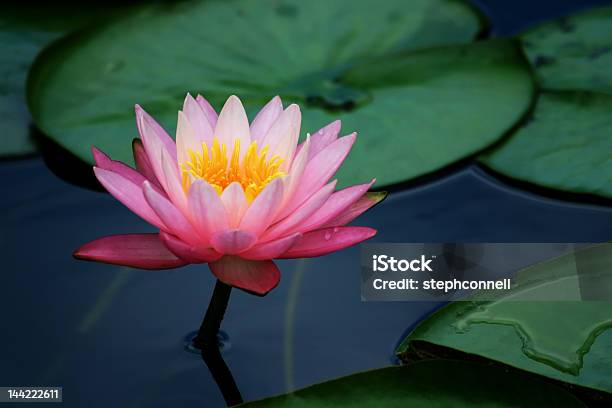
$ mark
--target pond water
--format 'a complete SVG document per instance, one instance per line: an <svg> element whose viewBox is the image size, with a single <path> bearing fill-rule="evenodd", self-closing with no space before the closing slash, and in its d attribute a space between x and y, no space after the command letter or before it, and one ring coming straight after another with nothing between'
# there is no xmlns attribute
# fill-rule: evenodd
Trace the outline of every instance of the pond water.
<svg viewBox="0 0 612 408"><path fill-rule="evenodd" d="M5 182L1 209L3 261L0 300L4 329L0 347L0 384L63 385L65 406L109 407L120 401L122 406L223 406L223 400L200 357L184 350L184 337L198 327L215 281L206 266L193 266L171 271L144 271L72 260L71 253L78 245L105 234L152 231L147 225L106 194L75 187L55 177L40 158L0 163L0 178ZM403 332L439 305L431 303L364 303L359 300L359 248L351 248L319 259L281 261L283 277L279 286L263 299L234 290L223 328L229 335L231 346L223 353L246 400L252 400L354 372L393 364L392 351ZM500 183L473 165L468 165L433 181L395 194L361 218L361 223L380 229L375 242L478 242L582 242L608 240L612 229L612 207L565 202L526 193Z"/></svg>
<svg viewBox="0 0 612 408"><path fill-rule="evenodd" d="M0 344L0 385L45 385L64 386L64 407L107 407L111 406L148 407L213 407L225 404L200 356L186 351L183 338L198 327L215 282L206 266L192 266L170 271L145 271L73 260L70 253L81 244L107 234L153 231L149 226L108 195L78 187L58 179L38 157L0 162L0 178L3 182L3 198L0 204L2 260L2 283L0 287L0 306L3 328ZM365 303L360 301L359 248L352 248L318 259L281 261L282 278L280 285L263 299L234 290L223 326L231 344L223 353L246 400L261 398L339 376L394 363L393 348L404 332L441 304L437 303ZM468 163L403 191L395 193L360 219L360 224L372 226L381 231L372 241L385 242L589 242L608 240L612 229L612 206L579 203L549 198L509 186ZM610 3L602 1L528 1L478 0L494 22L493 34L513 33L530 24L588 5Z"/></svg>
<svg viewBox="0 0 612 408"><path fill-rule="evenodd" d="M485 12L491 23L491 32L496 35L513 35L541 22L593 7L611 5L609 0L516 0L511 1L505 0L472 0L472 3Z"/></svg>

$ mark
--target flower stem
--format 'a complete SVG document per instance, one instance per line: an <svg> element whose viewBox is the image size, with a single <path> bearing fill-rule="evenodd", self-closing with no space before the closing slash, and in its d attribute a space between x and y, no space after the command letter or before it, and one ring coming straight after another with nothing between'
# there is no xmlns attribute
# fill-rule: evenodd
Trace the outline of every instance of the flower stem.
<svg viewBox="0 0 612 408"><path fill-rule="evenodd" d="M200 349L213 346L218 348L218 334L220 327L222 321L227 308L231 293L231 286L225 284L219 280L217 280L210 302L196 337L193 344Z"/></svg>
<svg viewBox="0 0 612 408"><path fill-rule="evenodd" d="M243 402L242 397L229 368L222 357L219 349L218 332L226 310L231 293L231 286L225 284L221 281L217 280L210 302L197 335L193 342L194 346L200 349L202 358L209 369L228 406L236 405Z"/></svg>

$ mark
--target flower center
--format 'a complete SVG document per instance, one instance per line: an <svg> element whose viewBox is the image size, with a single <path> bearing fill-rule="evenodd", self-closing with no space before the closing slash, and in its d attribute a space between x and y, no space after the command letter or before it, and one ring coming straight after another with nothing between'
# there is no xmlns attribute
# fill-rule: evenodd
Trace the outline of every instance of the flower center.
<svg viewBox="0 0 612 408"><path fill-rule="evenodd" d="M283 161L280 157L276 155L267 160L268 146L258 151L257 142L253 142L249 145L243 158L240 160L240 140L236 139L231 159L228 160L226 144L222 144L215 138L210 148L206 143L202 143L202 150L197 152L188 150L189 161L181 164L183 188L188 192L193 177L205 180L220 194L233 182L240 182L249 203L262 191L264 187L274 179L285 175L279 168Z"/></svg>

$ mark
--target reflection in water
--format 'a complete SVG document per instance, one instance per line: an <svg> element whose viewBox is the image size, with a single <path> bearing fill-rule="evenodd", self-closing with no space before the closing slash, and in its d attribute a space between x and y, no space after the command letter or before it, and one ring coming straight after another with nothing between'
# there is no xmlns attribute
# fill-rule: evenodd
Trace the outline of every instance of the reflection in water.
<svg viewBox="0 0 612 408"><path fill-rule="evenodd" d="M230 406L241 404L243 400L239 390L229 368L222 357L218 347L207 347L201 350L201 355L203 360L209 369L225 400L227 405Z"/></svg>
<svg viewBox="0 0 612 408"><path fill-rule="evenodd" d="M201 351L201 356L211 373L224 398L227 405L231 406L239 404L243 402L242 397L229 368L222 357L218 337L219 330L228 304L232 287L217 280L214 289L212 297L197 335L193 341L193 346Z"/></svg>

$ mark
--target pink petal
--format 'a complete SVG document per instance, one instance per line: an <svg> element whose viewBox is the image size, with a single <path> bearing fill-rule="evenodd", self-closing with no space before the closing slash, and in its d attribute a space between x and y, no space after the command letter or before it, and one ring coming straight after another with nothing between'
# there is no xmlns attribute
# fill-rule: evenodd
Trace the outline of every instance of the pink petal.
<svg viewBox="0 0 612 408"><path fill-rule="evenodd" d="M208 183L202 180L196 180L190 187L188 198L188 210L197 229L202 237L208 237L212 234L221 231L227 230L229 227L228 219L225 207L215 189Z"/></svg>
<svg viewBox="0 0 612 408"><path fill-rule="evenodd" d="M336 185L336 181L333 181L315 193L301 206L287 217L270 227L262 236L261 241L265 242L283 236L297 232L302 232L302 223L307 222L308 218L314 213L328 200Z"/></svg>
<svg viewBox="0 0 612 408"><path fill-rule="evenodd" d="M221 199L225 207L228 218L229 226L231 228L237 228L239 225L245 212L248 207L248 203L241 185L239 182L234 182L227 186L221 195Z"/></svg>
<svg viewBox="0 0 612 408"><path fill-rule="evenodd" d="M177 155L176 146L174 142L158 123L138 105L136 105L136 115L138 128L144 147L157 179L167 192L165 177L161 162L162 158L162 152L165 151L175 162Z"/></svg>
<svg viewBox="0 0 612 408"><path fill-rule="evenodd" d="M336 172L348 154L356 138L356 133L340 138L326 147L308 162L302 175L299 187L283 211L284 212L290 213L315 192L319 190Z"/></svg>
<svg viewBox="0 0 612 408"><path fill-rule="evenodd" d="M337 140L337 137L341 128L341 120L337 120L332 122L311 135L311 146L310 150L309 159L313 157L326 147L333 142ZM298 152L303 147L304 143L303 143L298 146Z"/></svg>
<svg viewBox="0 0 612 408"><path fill-rule="evenodd" d="M125 164L121 162L110 159L106 154L96 148L92 146L92 151L96 165L97 167L114 172L124 177L133 183L137 185L141 185L145 178L142 174Z"/></svg>
<svg viewBox="0 0 612 408"><path fill-rule="evenodd" d="M206 142L209 146L212 144L214 128L211 124L201 105L189 94L186 95L183 106L183 111L192 127L195 132L195 136L199 150L201 147L201 143Z"/></svg>
<svg viewBox="0 0 612 408"><path fill-rule="evenodd" d="M277 286L280 280L280 272L277 266L271 261L255 261L247 260L234 256L225 256L218 261L209 264L212 272L218 279L227 284L259 295L264 295Z"/></svg>
<svg viewBox="0 0 612 408"><path fill-rule="evenodd" d="M199 104L205 115L212 129L214 129L216 125L218 118L217 113L211 105L201 94L196 97L196 102Z"/></svg>
<svg viewBox="0 0 612 408"><path fill-rule="evenodd" d="M161 190L163 190L162 186L157 179L154 170L148 157L146 153L143 145L141 139L134 138L132 143L133 153L134 159L138 170L144 177Z"/></svg>
<svg viewBox="0 0 612 408"><path fill-rule="evenodd" d="M300 227L302 232L310 231L319 228L345 211L353 204L359 200L367 191L375 181L375 179L369 183L352 186L336 192L332 194L328 200Z"/></svg>
<svg viewBox="0 0 612 408"><path fill-rule="evenodd" d="M250 133L248 119L243 106L239 98L232 94L227 100L220 113L215 129L215 135L219 140L219 142L226 145L228 157L231 157L236 139L240 139L241 159L250 143Z"/></svg>
<svg viewBox="0 0 612 408"><path fill-rule="evenodd" d="M253 201L241 220L240 229L246 231L250 232L258 236L270 225L281 203L283 195L283 182L281 178L276 178L265 187Z"/></svg>
<svg viewBox="0 0 612 408"><path fill-rule="evenodd" d="M187 213L187 199L175 161L174 161L165 150L162 153L162 158L161 163L165 178L165 184L167 193L171 200L179 209L185 213Z"/></svg>
<svg viewBox="0 0 612 408"><path fill-rule="evenodd" d="M212 235L211 239L211 243L215 250L225 255L234 255L247 250L253 246L257 240L257 237L253 234L245 231L235 230L227 230L218 232Z"/></svg>
<svg viewBox="0 0 612 408"><path fill-rule="evenodd" d="M306 141L304 142L303 149L296 155L291 167L289 174L284 178L284 186L283 201L280 207L280 209L276 217L276 221L286 217L290 212L287 206L299 185L303 172L308 161L310 141L310 136L307 135ZM292 207L291 211L294 210Z"/></svg>
<svg viewBox="0 0 612 408"><path fill-rule="evenodd" d="M298 233L265 243L256 245L252 248L239 254L241 258L252 260L268 260L276 258L290 249L301 236L303 234Z"/></svg>
<svg viewBox="0 0 612 408"><path fill-rule="evenodd" d="M326 222L321 228L340 226L346 225L370 208L384 200L387 195L387 192L369 192L362 196L358 201L353 204L345 211L341 213L336 217Z"/></svg>
<svg viewBox="0 0 612 408"><path fill-rule="evenodd" d="M200 152L202 149L202 141L196 138L196 133L187 116L183 111L179 111L178 114L176 136L177 158L179 164L185 163L189 161L189 157L188 153L190 150L194 152Z"/></svg>
<svg viewBox="0 0 612 408"><path fill-rule="evenodd" d="M127 207L133 212L138 215L146 221L159 228L166 228L164 224L149 205L143 196L141 186L135 184L131 181L117 173L94 166L94 172L97 178L110 194Z"/></svg>
<svg viewBox="0 0 612 408"><path fill-rule="evenodd" d="M260 143L267 133L272 125L283 111L282 101L279 96L276 96L270 100L258 113L251 124L250 128L251 140L258 142L259 147L263 147Z"/></svg>
<svg viewBox="0 0 612 408"><path fill-rule="evenodd" d="M151 186L150 182L144 181L143 188L144 196L151 207L167 227L163 230L169 231L178 236L183 240L192 244L198 243L200 241L193 227L181 212L165 197L159 193Z"/></svg>
<svg viewBox="0 0 612 408"><path fill-rule="evenodd" d="M284 160L280 167L280 171L287 171L291 166L299 136L301 121L301 113L298 105L292 104L286 110L282 112L278 118L273 124L262 141L262 147L269 146L268 157L277 155Z"/></svg>
<svg viewBox="0 0 612 408"><path fill-rule="evenodd" d="M212 248L195 246L192 246L186 243L175 236L160 230L160 238L165 246L175 255L189 263L206 263L215 261L221 258L222 254L219 253Z"/></svg>
<svg viewBox="0 0 612 408"><path fill-rule="evenodd" d="M368 227L335 227L317 230L306 233L286 252L278 257L281 258L295 258L314 257L328 254L351 246L370 238L376 234L376 230Z"/></svg>
<svg viewBox="0 0 612 408"><path fill-rule="evenodd" d="M129 234L125 235L115 235L101 238L86 244L82 246L74 252L74 257L85 260L101 262L143 269L164 269L173 268L185 265L187 263L176 256L165 247L160 240L157 234Z"/></svg>
<svg viewBox="0 0 612 408"><path fill-rule="evenodd" d="M137 125L141 138L144 142L146 149L146 143L145 139L151 139L156 138L162 143L164 147L172 156L176 156L176 147L175 142L157 121L144 110L140 105L136 104L135 108L137 120ZM145 128L141 125L146 125L146 130Z"/></svg>

